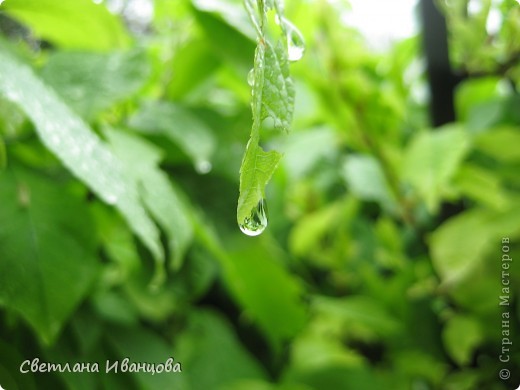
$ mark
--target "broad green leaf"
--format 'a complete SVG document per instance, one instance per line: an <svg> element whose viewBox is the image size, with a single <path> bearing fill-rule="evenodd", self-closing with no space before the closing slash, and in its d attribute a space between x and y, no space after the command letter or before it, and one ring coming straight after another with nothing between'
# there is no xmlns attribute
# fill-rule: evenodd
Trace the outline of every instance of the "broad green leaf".
<svg viewBox="0 0 520 390"><path fill-rule="evenodd" d="M343 168L343 174L349 186L349 190L356 196L364 200L379 202L383 207L389 210L395 210L396 204L394 197L391 193L382 169L379 162L373 157L360 155L352 155L346 159Z"/></svg>
<svg viewBox="0 0 520 390"><path fill-rule="evenodd" d="M161 134L167 137L181 149L193 162L197 170L202 173L207 173L207 168L211 166L210 161L216 147L216 140L210 128L187 109L171 103L163 102L149 103L140 111L131 118L130 122L130 126L145 134Z"/></svg>
<svg viewBox="0 0 520 390"><path fill-rule="evenodd" d="M477 319L467 316L458 315L449 320L443 330L443 340L445 347L452 358L461 366L468 365L471 361L473 353L485 337L480 323Z"/></svg>
<svg viewBox="0 0 520 390"><path fill-rule="evenodd" d="M119 366L125 357L129 359L129 363L145 363L165 364L169 358L174 358L173 363L180 363L182 371L177 373L167 372L153 374L144 372L132 372L130 375L137 384L139 389L146 390L168 389L183 390L189 390L186 375L187 366L184 356L178 354L169 342L151 331L143 327L139 328L118 328L110 328L106 334L109 343L117 353ZM117 375L124 375L120 370Z"/></svg>
<svg viewBox="0 0 520 390"><path fill-rule="evenodd" d="M30 373L24 373L20 372L20 362L24 362L24 358L18 346L13 344L12 340L4 341L0 339L0 383L3 388L8 389L22 389L33 390L37 389L35 382L34 374Z"/></svg>
<svg viewBox="0 0 520 390"><path fill-rule="evenodd" d="M304 256L309 254L312 250L328 232L336 229L343 216L342 211L343 205L340 203L334 203L326 207L309 214L299 219L297 223L291 231L289 238L289 247L292 253L298 256Z"/></svg>
<svg viewBox="0 0 520 390"><path fill-rule="evenodd" d="M116 102L127 99L137 92L146 81L150 73L150 67L143 52L137 51L106 54L83 52L56 52L51 55L42 72L42 77L45 82L52 87L66 100L70 107L87 119L91 119L104 110L108 109Z"/></svg>
<svg viewBox="0 0 520 390"><path fill-rule="evenodd" d="M484 132L496 127L504 125L505 126L510 125L517 126L520 122L520 111L518 107L520 103L520 97L514 95L504 97L498 97L482 103L477 104L470 109L467 124L467 128L474 133Z"/></svg>
<svg viewBox="0 0 520 390"><path fill-rule="evenodd" d="M140 189L142 198L146 207L164 230L168 236L172 265L176 268L180 267L184 254L193 236L193 232L186 207L179 195L176 188L171 184L166 174L159 169L158 164L162 158L160 149L134 135L114 130L107 129L106 134L115 154L124 162L127 172L135 181L136 186ZM139 159L134 158L139 155Z"/></svg>
<svg viewBox="0 0 520 390"><path fill-rule="evenodd" d="M476 149L492 157L501 162L508 163L520 162L520 148L517 147L520 145L520 133L518 127L501 127L479 135L475 137L475 145Z"/></svg>
<svg viewBox="0 0 520 390"><path fill-rule="evenodd" d="M391 358L394 362L394 370L399 371L414 377L421 377L429 380L433 384L440 384L449 368L442 359L427 352L419 349L411 349L399 348Z"/></svg>
<svg viewBox="0 0 520 390"><path fill-rule="evenodd" d="M7 0L1 4L0 9L15 19L29 26L37 36L50 41L64 48L99 50L105 51L115 48L127 47L130 39L120 19L109 12L105 5L96 3L91 0Z"/></svg>
<svg viewBox="0 0 520 390"><path fill-rule="evenodd" d="M308 385L312 389L345 389L370 390L383 389L389 384L382 379L381 374L365 367L352 367L346 368L337 364L333 365L316 366L311 370L302 370L298 372L290 373L289 380L293 380L300 384ZM387 388L402 388L393 386Z"/></svg>
<svg viewBox="0 0 520 390"><path fill-rule="evenodd" d="M297 280L284 269L281 264L275 260L275 255L259 241L254 244L246 244L247 238L241 238L245 244L238 251L233 251L223 264L226 283L232 292L236 301L244 308L246 316L256 323L275 347L279 347L281 342L295 335L302 327L306 318L305 307L301 299L302 289Z"/></svg>
<svg viewBox="0 0 520 390"><path fill-rule="evenodd" d="M171 67L175 70L171 76L171 80L167 88L168 95L172 100L177 101L183 98L215 73L221 63L218 57L212 50L210 45L204 39L199 38L188 41L182 48L178 49L177 55L173 58Z"/></svg>
<svg viewBox="0 0 520 390"><path fill-rule="evenodd" d="M179 357L186 366L186 378L192 390L224 389L226 385L242 379L265 379L265 374L263 368L244 347L236 337L229 323L219 314L206 310L199 310L190 312L185 329L179 335L175 350Z"/></svg>
<svg viewBox="0 0 520 390"><path fill-rule="evenodd" d="M444 379L443 384L447 390L473 390L479 387L479 383L481 379L481 371L478 369L467 369L461 370L454 371Z"/></svg>
<svg viewBox="0 0 520 390"><path fill-rule="evenodd" d="M360 295L341 299L318 296L314 298L313 305L313 310L317 313L325 318L329 318L341 321L343 325L344 330L358 326L363 326L368 331L383 336L388 336L395 335L400 329L401 325L385 308L381 303L369 297Z"/></svg>
<svg viewBox="0 0 520 390"><path fill-rule="evenodd" d="M217 14L210 12L201 11L195 8L193 14L198 25L204 34L205 39L213 50L214 55L240 72L246 72L252 55L253 55L255 47L254 41L236 29L225 21ZM227 44L232 41L234 44Z"/></svg>
<svg viewBox="0 0 520 390"><path fill-rule="evenodd" d="M468 130L474 133L483 132L503 121L504 111L504 103L503 99L495 99L477 104L469 109L469 113L467 123Z"/></svg>
<svg viewBox="0 0 520 390"><path fill-rule="evenodd" d="M354 367L360 367L363 363L363 358L356 352L345 347L341 340L330 335L314 334L318 332L311 328L320 326L313 322L309 327L313 333L304 335L299 337L292 343L291 358L291 369L300 371L311 370L317 367L332 366L341 366L345 368Z"/></svg>
<svg viewBox="0 0 520 390"><path fill-rule="evenodd" d="M248 20L247 16L244 12L244 8L241 0L194 0L193 5L200 11L212 13L219 16L221 18L228 24L233 27L244 35L252 40L256 37L255 32Z"/></svg>
<svg viewBox="0 0 520 390"><path fill-rule="evenodd" d="M403 178L411 184L423 198L429 210L436 210L446 190L447 186L458 168L469 148L469 137L464 130L454 125L428 132L421 133L413 139L405 152L403 171Z"/></svg>
<svg viewBox="0 0 520 390"><path fill-rule="evenodd" d="M240 196L238 201L237 214L237 221L241 223L250 216L251 212L265 196L265 187L269 181L281 158L281 154L275 151L265 152L258 144L257 139L251 138L247 146L240 171Z"/></svg>
<svg viewBox="0 0 520 390"><path fill-rule="evenodd" d="M115 324L119 324L125 326L136 326L139 322L138 314L136 308L132 306L132 305L120 291L100 289L93 294L90 301L97 314L101 316L103 320Z"/></svg>
<svg viewBox="0 0 520 390"><path fill-rule="evenodd" d="M11 166L7 171L0 173L0 260L0 305L20 313L45 343L51 343L60 331L64 323L84 297L90 288L97 273L96 251L97 244L91 217L87 211L85 202L74 194L64 185L44 178L36 174Z"/></svg>
<svg viewBox="0 0 520 390"><path fill-rule="evenodd" d="M485 102L498 96L498 94L501 78L494 76L490 76L484 78L470 79L466 80L457 87L455 95L455 105L457 113L457 117L459 121L466 121L472 108L477 105Z"/></svg>
<svg viewBox="0 0 520 390"><path fill-rule="evenodd" d="M261 240L252 243L246 238L240 235L237 249L231 253L225 252L213 231L199 219L195 219L197 237L219 262L222 268L225 281L234 298L243 308L247 317L257 324L275 347L280 347L281 342L295 335L304 325L306 316L305 307L301 298L302 287L294 277L288 273L279 261L274 259L281 254L274 248L267 248L263 245Z"/></svg>
<svg viewBox="0 0 520 390"><path fill-rule="evenodd" d="M122 214L134 232L146 245L156 259L162 259L163 255L158 230L140 203L136 186L126 175L122 164L94 132L49 88L36 76L28 66L13 58L8 52L0 50L0 93L20 107L32 121L43 144L60 159L67 168L105 202L115 206Z"/></svg>
<svg viewBox="0 0 520 390"><path fill-rule="evenodd" d="M288 176L295 180L301 179L321 162L335 158L338 152L336 135L332 129L328 127L320 127L322 126L305 131L293 132L287 138L287 145L284 154L283 165Z"/></svg>
<svg viewBox="0 0 520 390"><path fill-rule="evenodd" d="M499 248L501 238L505 236L512 237L520 233L520 209L513 204L507 210L499 212L482 209L473 209L448 220L437 229L430 237L430 245L433 264L441 279L447 283L454 283L470 274L490 252L494 247Z"/></svg>
<svg viewBox="0 0 520 390"><path fill-rule="evenodd" d="M504 209L508 205L509 201L507 194L501 184L500 178L490 171L471 164L464 164L460 169L454 179L454 186L463 194L470 198L483 203L498 210Z"/></svg>

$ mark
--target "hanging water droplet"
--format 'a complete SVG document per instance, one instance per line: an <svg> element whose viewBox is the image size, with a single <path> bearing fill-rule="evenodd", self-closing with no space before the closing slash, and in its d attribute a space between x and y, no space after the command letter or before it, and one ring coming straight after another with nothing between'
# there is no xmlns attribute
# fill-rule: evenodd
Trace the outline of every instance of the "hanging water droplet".
<svg viewBox="0 0 520 390"><path fill-rule="evenodd" d="M255 71L253 67L248 73L247 77L247 81L249 86L253 86L254 85L255 77Z"/></svg>
<svg viewBox="0 0 520 390"><path fill-rule="evenodd" d="M303 56L305 49L305 44L304 39L300 31L288 20L282 17L282 23L285 31L287 43L288 57L288 61L296 61L300 60Z"/></svg>
<svg viewBox="0 0 520 390"><path fill-rule="evenodd" d="M206 174L210 172L212 168L212 163L206 160L199 160L201 161L197 161L195 165L195 170L200 174Z"/></svg>
<svg viewBox="0 0 520 390"><path fill-rule="evenodd" d="M241 231L245 234L249 236L256 236L261 234L265 229L268 223L267 209L267 205L264 199L261 199L257 206L253 209L249 217L246 217L243 222L239 226Z"/></svg>

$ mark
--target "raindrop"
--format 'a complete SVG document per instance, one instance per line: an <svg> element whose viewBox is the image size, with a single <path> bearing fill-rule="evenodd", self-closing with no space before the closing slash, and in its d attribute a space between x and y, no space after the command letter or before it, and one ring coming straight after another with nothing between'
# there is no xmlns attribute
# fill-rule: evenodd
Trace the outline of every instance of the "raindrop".
<svg viewBox="0 0 520 390"><path fill-rule="evenodd" d="M212 168L212 163L206 160L199 160L201 161L197 161L195 165L195 170L200 174L206 174L210 172Z"/></svg>
<svg viewBox="0 0 520 390"><path fill-rule="evenodd" d="M255 71L253 67L248 73L247 77L247 81L250 87L254 85L255 77Z"/></svg>
<svg viewBox="0 0 520 390"><path fill-rule="evenodd" d="M52 146L56 147L60 146L61 142L61 140L60 136L56 134L52 134L48 139Z"/></svg>
<svg viewBox="0 0 520 390"><path fill-rule="evenodd" d="M118 198L115 194L111 193L107 194L105 194L105 200L107 204L112 205L116 204L118 199Z"/></svg>
<svg viewBox="0 0 520 390"><path fill-rule="evenodd" d="M243 222L239 224L240 230L245 234L249 236L256 236L261 234L265 229L268 223L267 208L266 201L263 199L261 199L257 206L253 209L249 217L246 217Z"/></svg>
<svg viewBox="0 0 520 390"><path fill-rule="evenodd" d="M300 60L303 56L305 49L305 44L304 39L301 33L288 19L282 18L282 24L286 35L288 55L288 61L296 61Z"/></svg>

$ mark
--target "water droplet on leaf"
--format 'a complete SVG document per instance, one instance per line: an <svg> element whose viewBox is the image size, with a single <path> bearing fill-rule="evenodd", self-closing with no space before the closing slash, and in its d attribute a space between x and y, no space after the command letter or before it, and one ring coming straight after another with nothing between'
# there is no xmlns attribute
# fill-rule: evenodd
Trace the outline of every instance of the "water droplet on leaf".
<svg viewBox="0 0 520 390"><path fill-rule="evenodd" d="M254 85L255 77L255 71L253 67L249 72L247 77L247 81L250 87Z"/></svg>
<svg viewBox="0 0 520 390"><path fill-rule="evenodd" d="M303 56L305 49L305 44L304 39L301 33L288 19L282 18L282 22L286 35L288 55L288 61L296 61L300 60Z"/></svg>
<svg viewBox="0 0 520 390"><path fill-rule="evenodd" d="M195 170L200 174L206 174L210 172L212 168L212 163L206 160L200 160L202 161L197 161L195 165Z"/></svg>
<svg viewBox="0 0 520 390"><path fill-rule="evenodd" d="M118 200L118 199L117 195L110 193L105 195L105 200L107 204L112 205L116 204Z"/></svg>
<svg viewBox="0 0 520 390"><path fill-rule="evenodd" d="M246 217L243 222L239 224L241 231L245 234L249 236L256 236L261 234L265 229L268 223L267 208L266 201L263 199L261 199L257 206L251 212L250 216Z"/></svg>

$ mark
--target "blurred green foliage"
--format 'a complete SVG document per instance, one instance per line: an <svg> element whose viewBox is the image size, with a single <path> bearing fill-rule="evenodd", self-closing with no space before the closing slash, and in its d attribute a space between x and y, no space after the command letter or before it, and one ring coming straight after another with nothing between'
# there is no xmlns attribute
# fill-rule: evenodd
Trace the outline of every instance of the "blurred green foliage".
<svg viewBox="0 0 520 390"><path fill-rule="evenodd" d="M520 215L520 97L520 8L515 1L438 1L448 16L451 58L455 71L468 75L455 92L457 122L433 130L428 124L420 36L403 40L384 53L370 51L359 32L345 25L341 17L349 5L323 0L285 2L285 15L301 29L307 44L304 58L288 67L277 47L268 45L263 59L255 55L257 32L241 0L158 0L116 8L117 1L63 0L5 0L0 9L0 384L7 389L208 389L257 390L402 389L510 389L520 382L520 311L518 307ZM240 165L252 124L256 154L284 152L277 170L261 177L245 177L245 188L265 185L270 217L268 229L258 238L245 237L236 225ZM101 373L20 373L20 364L35 357L45 362L99 362ZM104 372L106 360L163 363L171 356L182 365L182 373ZM501 364L502 312L510 311L510 362ZM506 271L510 289L503 291L501 255L505 237L512 261ZM253 90L266 94L264 102L252 100L248 72L255 65ZM278 133L289 125L292 88L296 91L291 134ZM271 87L259 91L261 66ZM263 188L246 201L247 209L265 194ZM498 379L502 367L512 371L510 382ZM498 305L505 292L510 292L511 306Z"/></svg>

